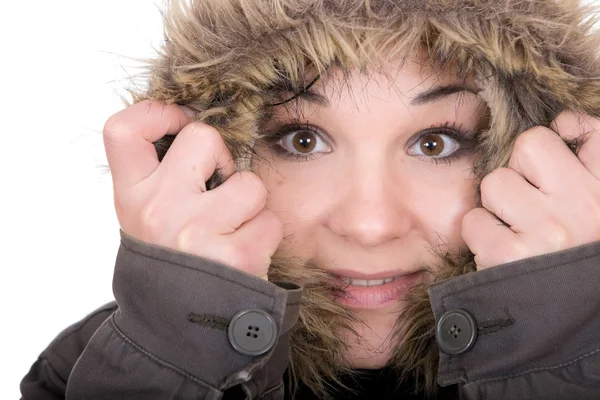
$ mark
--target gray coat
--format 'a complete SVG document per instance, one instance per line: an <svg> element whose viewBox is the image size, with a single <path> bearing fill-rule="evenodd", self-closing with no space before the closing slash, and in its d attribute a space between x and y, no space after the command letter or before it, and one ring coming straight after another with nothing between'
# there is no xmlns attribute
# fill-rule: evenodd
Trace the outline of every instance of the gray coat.
<svg viewBox="0 0 600 400"><path fill-rule="evenodd" d="M292 284L274 284L202 258L142 243L122 233L114 279L115 302L106 305L62 332L41 355L21 384L23 400L52 399L214 399L224 398L283 399L285 386L282 378L288 362L288 332L296 321L302 289ZM568 250L531 258L466 275L434 285L430 290L431 303L440 332L437 339L440 346L439 385L457 384L461 399L542 399L547 400L600 399L600 241ZM450 334L442 320L463 328L458 335Z"/></svg>
<svg viewBox="0 0 600 400"><path fill-rule="evenodd" d="M450 64L475 77L480 95L489 108L490 128L481 138L481 161L476 169L479 178L507 163L516 137L533 126L546 126L564 109L600 117L600 33L590 29L598 15L570 0L304 0L191 0L191 13L167 12L166 36L159 56L149 68L151 84L133 97L135 103L149 98L188 106L204 121L216 127L235 158L254 143L265 107L278 103L277 88L299 93L314 78L305 72L336 64L346 70L371 63L374 54L396 54L426 44L436 69ZM115 304L108 305L62 333L42 355L22 384L24 400L44 398L93 399L139 398L144 399L218 399L236 392L240 397L269 399L282 398L285 387L282 377L288 365L290 329L296 326L302 289L290 283L270 283L204 259L143 244L123 235L114 278ZM462 399L600 399L600 242L584 246L463 275L430 287L430 304L438 329L439 360L438 381L441 386L457 385ZM161 158L173 136L167 135L156 147ZM238 165L244 167L246 159L240 156Z"/></svg>

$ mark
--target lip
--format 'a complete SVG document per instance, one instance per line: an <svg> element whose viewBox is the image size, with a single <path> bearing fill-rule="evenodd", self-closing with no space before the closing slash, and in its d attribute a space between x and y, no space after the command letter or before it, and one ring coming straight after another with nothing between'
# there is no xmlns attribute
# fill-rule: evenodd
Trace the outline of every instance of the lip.
<svg viewBox="0 0 600 400"><path fill-rule="evenodd" d="M368 275L353 273L342 274L335 270L334 274L344 278L373 280L390 278L395 277L395 280L381 285L368 287L342 284L344 294L336 297L336 301L352 309L375 309L385 307L400 300L410 288L423 281L424 271L418 271L406 274L399 275L388 272L387 273Z"/></svg>

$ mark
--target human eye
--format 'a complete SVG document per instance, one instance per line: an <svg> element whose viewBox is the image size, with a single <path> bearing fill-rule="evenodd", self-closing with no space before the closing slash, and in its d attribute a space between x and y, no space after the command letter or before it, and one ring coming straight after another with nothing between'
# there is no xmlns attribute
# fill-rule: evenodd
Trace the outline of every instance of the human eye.
<svg viewBox="0 0 600 400"><path fill-rule="evenodd" d="M436 163L441 161L449 164L453 161L473 152L475 147L475 132L467 130L455 124L445 123L441 125L435 125L417 134L415 138L410 141L410 145L408 150L408 154L427 159Z"/></svg>
<svg viewBox="0 0 600 400"><path fill-rule="evenodd" d="M273 150L279 155L287 159L306 161L332 151L331 147L323 137L324 135L316 127L306 124L295 124L291 125L287 125L278 130L273 134L269 135L264 139Z"/></svg>

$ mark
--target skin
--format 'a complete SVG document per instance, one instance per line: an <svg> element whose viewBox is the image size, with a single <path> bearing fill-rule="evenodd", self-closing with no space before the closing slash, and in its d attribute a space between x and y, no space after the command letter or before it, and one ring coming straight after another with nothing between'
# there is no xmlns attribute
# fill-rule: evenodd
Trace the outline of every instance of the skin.
<svg viewBox="0 0 600 400"><path fill-rule="evenodd" d="M423 271L423 267L433 267L438 261L429 249L446 243L465 247L461 234L461 221L465 214L476 206L475 182L471 170L476 155L471 151L448 163L418 154L422 140L414 145L417 134L433 125L455 122L468 130L475 130L485 113L485 105L475 94L463 91L446 96L425 104L410 105L418 94L438 86L459 83L453 70L438 76L423 68L422 60L414 58L400 69L398 63L386 64L386 72L397 79L393 84L385 76L352 74L348 80L338 70L320 79L313 90L330 100L327 106L300 100L292 106L277 108L272 123L266 127L267 132L301 117L301 122L321 128L323 138L309 154L308 160L288 159L265 143L258 147L261 162L255 163L255 168L268 190L267 206L283 223L284 240L279 249L280 255L297 257L333 273L342 268L349 277L384 273L387 277ZM354 326L361 338L349 336L348 340L353 343L349 358L355 368L373 368L383 366L391 356L390 334L404 302L398 301L376 309L355 309L355 313L365 323ZM291 144L296 133L291 133L285 141L288 150L297 151Z"/></svg>
<svg viewBox="0 0 600 400"><path fill-rule="evenodd" d="M474 254L478 270L530 257L564 250L600 240L600 129L600 119L565 110L551 123L551 129L539 126L522 133L517 139L507 167L494 170L482 180L482 206L473 210L465 216L462 226L462 236ZM580 139L583 143L575 156L561 139ZM500 217L505 224L499 224Z"/></svg>
<svg viewBox="0 0 600 400"><path fill-rule="evenodd" d="M364 274L391 272L402 274L435 267L437 261L429 249L438 246L468 246L475 255L479 269L600 240L600 120L563 111L552 124L561 137L583 137L585 141L576 157L554 132L537 126L520 135L507 168L496 170L482 181L482 207L476 207L472 167L478 155L465 152L448 164L414 152L414 135L433 125L454 121L468 130L476 129L486 109L476 95L466 92L455 93L427 104L410 105L419 94L437 85L457 83L452 70L441 76L430 75L418 55L410 63L384 65L394 84L385 76L352 74L339 86L339 71L320 78L314 89L330 100L327 107L300 100L296 108L278 107L267 133L302 115L302 123L320 126L330 147L306 160L291 160L274 151L273 144L261 143L252 171L237 172L228 150L216 130L200 122L192 122L193 113L184 107L149 101L140 102L110 117L102 132L113 179L115 207L122 231L138 240L208 258L265 279L273 253L298 257L328 271L344 270ZM356 368L376 368L385 364L391 356L388 338L402 301L375 309L356 310L366 324L356 327L362 339L347 337L352 346L348 357ZM158 162L152 143L167 134L179 134L162 162ZM217 167L227 179L220 187L206 192L205 183ZM500 215L508 226L498 223Z"/></svg>

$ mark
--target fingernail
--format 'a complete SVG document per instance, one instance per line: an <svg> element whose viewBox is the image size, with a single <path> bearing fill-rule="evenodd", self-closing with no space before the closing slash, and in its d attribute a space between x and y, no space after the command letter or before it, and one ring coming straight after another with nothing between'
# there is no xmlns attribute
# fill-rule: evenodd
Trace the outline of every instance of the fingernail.
<svg viewBox="0 0 600 400"><path fill-rule="evenodd" d="M190 108L186 106L180 106L184 113L191 119L195 117L197 113L193 110Z"/></svg>

